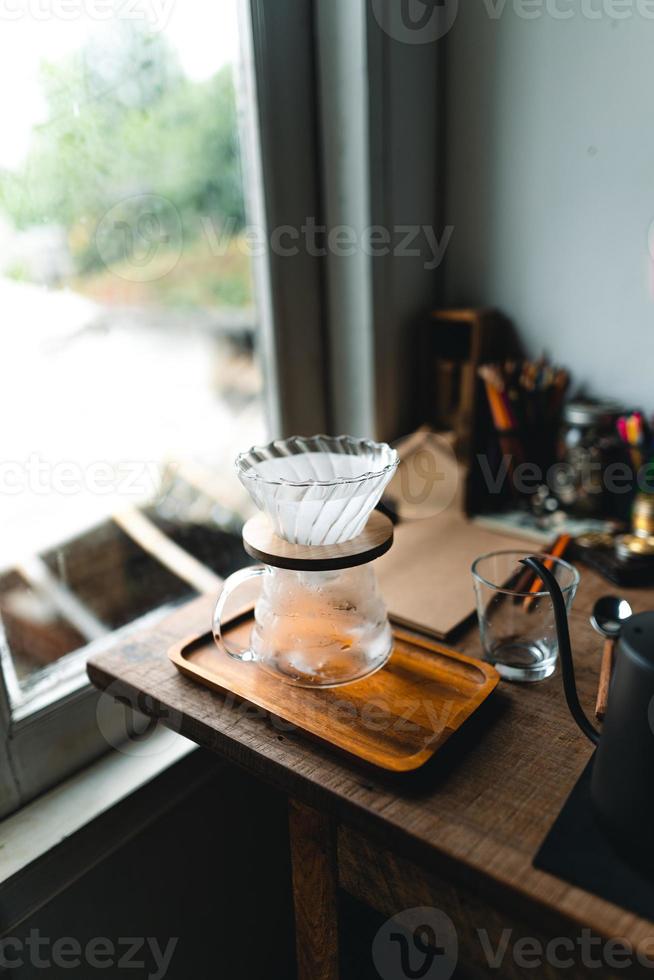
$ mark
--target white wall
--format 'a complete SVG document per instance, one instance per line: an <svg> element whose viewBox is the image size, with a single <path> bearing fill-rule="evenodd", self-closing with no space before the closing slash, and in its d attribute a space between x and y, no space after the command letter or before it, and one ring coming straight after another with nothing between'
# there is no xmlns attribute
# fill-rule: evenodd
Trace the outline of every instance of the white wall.
<svg viewBox="0 0 654 980"><path fill-rule="evenodd" d="M498 20L486 12L493 0L461 0L457 19L447 38L447 150L446 221L455 227L446 262L446 293L449 303L495 305L511 317L531 354L546 350L573 369L576 381L593 392L654 407L654 276L648 248L648 229L654 218L654 20L644 20L633 1L631 18L590 20L581 13L580 0L558 0L559 9L575 11L572 19L558 20L544 12L538 20L522 20L509 0ZM610 0L585 0L595 10L606 9Z"/></svg>

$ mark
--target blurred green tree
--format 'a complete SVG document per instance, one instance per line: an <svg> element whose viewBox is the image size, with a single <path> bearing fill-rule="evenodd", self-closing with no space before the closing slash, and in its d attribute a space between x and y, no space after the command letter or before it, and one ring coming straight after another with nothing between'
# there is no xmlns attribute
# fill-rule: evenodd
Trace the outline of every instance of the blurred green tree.
<svg viewBox="0 0 654 980"><path fill-rule="evenodd" d="M71 251L82 275L103 265L95 246L95 231L104 214L121 201L132 200L136 209L141 195L159 195L166 206L173 205L180 217L186 242L198 237L201 217L218 225L227 222L234 233L243 228L245 217L238 140L236 100L231 67L225 66L207 81L196 82L185 77L173 49L161 34L148 33L137 21L124 21L61 63L42 65L42 84L47 110L45 121L34 128L31 149L19 172L0 174L0 207L18 229L43 224L59 224L67 230ZM118 233L115 245L117 257L125 243Z"/></svg>

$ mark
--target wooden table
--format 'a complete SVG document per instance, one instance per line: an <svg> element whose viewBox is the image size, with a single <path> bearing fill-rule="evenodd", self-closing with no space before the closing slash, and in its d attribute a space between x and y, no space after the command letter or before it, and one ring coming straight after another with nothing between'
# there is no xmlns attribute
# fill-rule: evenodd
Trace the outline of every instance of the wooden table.
<svg viewBox="0 0 654 980"><path fill-rule="evenodd" d="M300 980L331 980L338 976L336 898L338 886L388 916L415 906L432 906L447 913L457 926L460 964L476 976L525 977L654 975L653 970L592 968L574 954L575 966L558 972L551 964L527 971L513 960L514 942L528 936L545 944L555 937L579 938L586 927L602 938L621 937L654 959L654 925L531 866L533 858L593 751L567 712L559 675L536 685L502 684L484 710L425 768L413 776L389 777L360 765L297 733L289 732L180 676L165 654L171 643L207 628L213 599L202 598L184 607L162 625L90 660L88 671L94 685L128 699L132 705L288 794ZM581 701L592 718L602 645L587 621L594 599L615 589L582 568L582 582L570 621ZM513 930L501 969L490 970L479 931L484 929L494 950L501 943L505 929ZM622 590L637 612L652 607L654 595L648 590ZM479 633L472 629L456 647L474 656L480 656Z"/></svg>

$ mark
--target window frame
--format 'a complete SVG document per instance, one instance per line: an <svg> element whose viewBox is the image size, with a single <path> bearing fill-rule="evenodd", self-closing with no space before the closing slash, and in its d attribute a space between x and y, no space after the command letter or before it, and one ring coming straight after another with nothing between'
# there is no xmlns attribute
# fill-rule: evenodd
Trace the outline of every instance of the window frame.
<svg viewBox="0 0 654 980"><path fill-rule="evenodd" d="M165 616L171 608L164 606L62 658L41 672L25 695L20 691L4 631L0 621L0 818L16 810L126 739L125 706L103 704L103 733L97 726L98 701L108 696L91 687L86 672L87 657ZM272 51L269 40L256 39L251 35L257 23L255 2L250 10L248 0L238 0L243 50L241 82L245 96L239 108L246 185L252 208L249 221L266 229L268 217L267 198L274 195L280 207L293 208L292 195L284 195L284 187L276 185L277 171L264 178L269 161L264 160L259 145L259 108L254 101L268 72L275 72L277 91L287 92L289 79L281 76L280 69L289 55L286 47L283 53ZM275 370L276 356L284 360L282 345L275 342L273 317L286 317L296 295L288 287L288 269L268 271L266 258L254 258L254 269L262 320L260 340L264 365L270 366L265 379L266 400L272 433L278 430L281 418L290 416L279 409L278 394L281 384L293 391L288 372ZM269 291L270 283L284 295L281 302L273 304ZM319 416L320 389L311 391L315 416ZM311 186L308 164L298 187ZM313 341L307 335L304 354L308 356ZM267 11L266 24L260 23L261 29L271 30ZM291 134L296 140L301 136L298 129ZM278 30L274 43L283 41ZM311 298L309 286L304 300ZM300 148L297 159L304 159Z"/></svg>
<svg viewBox="0 0 654 980"><path fill-rule="evenodd" d="M90 685L86 671L86 659L120 639L147 627L162 619L170 611L170 607L162 607L62 658L44 670L25 695L10 694L7 678L15 677L6 638L0 623L0 801L0 817L9 814L125 740L126 736L125 706L116 703L103 706L103 730L99 729L97 720L98 704L103 695Z"/></svg>
<svg viewBox="0 0 654 980"><path fill-rule="evenodd" d="M319 131L315 0L240 0L246 91L250 92L251 115L245 119L245 159L254 193L250 218L257 229L264 229L267 243L277 228L301 229L310 216L322 221L322 150ZM269 411L274 438L331 431L332 416L325 294L324 262L301 248L291 257L269 247L265 256L255 261L255 277L259 288L260 342L270 388Z"/></svg>
<svg viewBox="0 0 654 980"><path fill-rule="evenodd" d="M9 655L2 625L0 623L0 656L1 660L0 671L0 816L10 812L18 807L21 801L19 785L16 775L11 749L11 707L5 674L5 660Z"/></svg>

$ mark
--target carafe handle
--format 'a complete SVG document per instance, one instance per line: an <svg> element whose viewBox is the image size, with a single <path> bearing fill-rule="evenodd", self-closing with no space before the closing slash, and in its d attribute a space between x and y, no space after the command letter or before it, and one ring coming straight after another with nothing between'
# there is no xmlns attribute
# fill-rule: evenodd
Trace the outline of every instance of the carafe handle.
<svg viewBox="0 0 654 980"><path fill-rule="evenodd" d="M252 580L270 574L271 570L268 566L262 565L243 569L231 575L224 583L214 611L212 629L215 641L229 656L238 661L245 662L255 662L256 656L250 648L239 646L225 639L222 629L222 623L225 606L236 590Z"/></svg>

